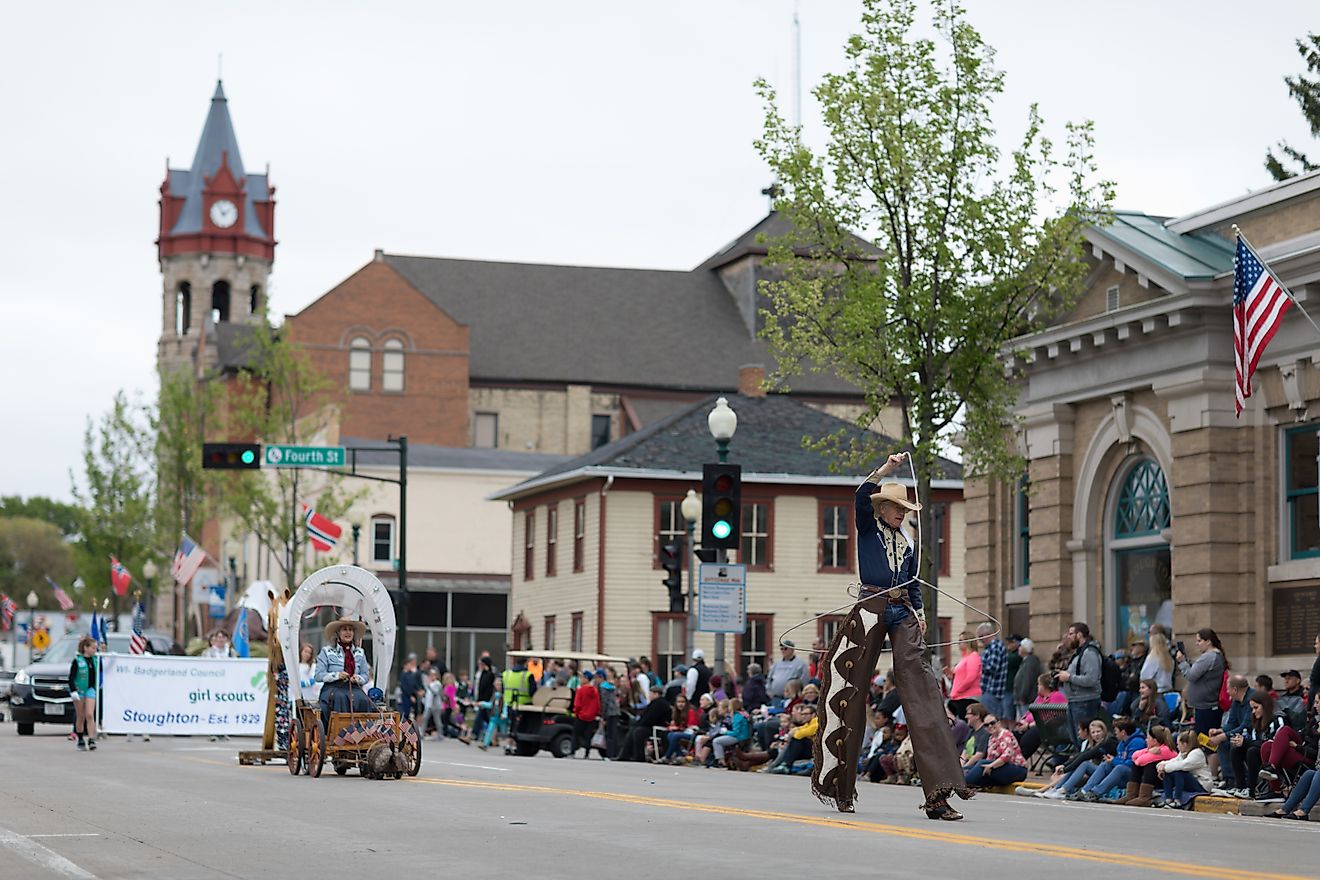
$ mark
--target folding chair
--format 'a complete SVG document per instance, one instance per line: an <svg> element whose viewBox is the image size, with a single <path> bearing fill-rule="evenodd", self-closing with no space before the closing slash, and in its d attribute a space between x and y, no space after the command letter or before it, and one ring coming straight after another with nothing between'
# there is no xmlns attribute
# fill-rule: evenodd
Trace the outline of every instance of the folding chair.
<svg viewBox="0 0 1320 880"><path fill-rule="evenodd" d="M1041 774L1050 760L1053 756L1062 758L1072 754L1075 748L1069 728L1067 708L1067 703L1031 704L1028 708L1041 735L1041 747L1033 754L1029 767L1029 772Z"/></svg>

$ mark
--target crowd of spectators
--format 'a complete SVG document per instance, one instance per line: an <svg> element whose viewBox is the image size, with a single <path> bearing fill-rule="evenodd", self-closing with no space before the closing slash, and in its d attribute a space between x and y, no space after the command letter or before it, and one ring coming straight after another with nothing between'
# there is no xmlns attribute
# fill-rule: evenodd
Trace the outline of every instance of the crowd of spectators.
<svg viewBox="0 0 1320 880"><path fill-rule="evenodd" d="M1282 802L1272 815L1302 818L1320 801L1320 774L1315 771L1320 707L1320 634L1308 688L1298 670L1283 671L1279 691L1267 674L1251 680L1234 670L1215 631L1199 630L1190 649L1159 625L1121 651L1106 655L1084 622L1072 623L1046 662L1031 639L1000 635L988 624L965 636L959 661L943 680L952 747L959 750L967 784L984 788L1025 782L1032 760L1046 777L1044 787L1020 788L1020 794L1121 805L1185 808L1204 794ZM818 640L804 658L788 641L768 669L752 662L743 679L714 672L699 649L664 681L645 656L622 667L579 670L575 662L530 663L510 669L543 687L569 687L574 711L574 754L620 761L641 761L805 776L811 773L820 695L817 667L825 645ZM508 733L507 683L484 655L474 681L465 673L452 675L433 657L406 665L403 680L424 732L489 747ZM875 675L869 696L867 733L859 754L858 775L874 783L913 784L919 781L893 671Z"/></svg>

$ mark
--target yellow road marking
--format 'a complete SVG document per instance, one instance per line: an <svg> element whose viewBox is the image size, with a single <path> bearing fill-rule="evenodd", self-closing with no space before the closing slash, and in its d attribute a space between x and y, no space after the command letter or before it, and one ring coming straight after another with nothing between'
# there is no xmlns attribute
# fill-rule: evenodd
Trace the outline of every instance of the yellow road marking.
<svg viewBox="0 0 1320 880"><path fill-rule="evenodd" d="M433 784L499 791L564 795L670 809L763 819L835 829L862 831L917 840L961 845L1151 870L1168 874L1192 876L1206 880L1308 880L1301 875L1273 873L1171 861L1128 854L1081 849L1053 844L1006 840L861 821L702 804L636 795L505 783L425 778L411 778L409 782Z"/></svg>

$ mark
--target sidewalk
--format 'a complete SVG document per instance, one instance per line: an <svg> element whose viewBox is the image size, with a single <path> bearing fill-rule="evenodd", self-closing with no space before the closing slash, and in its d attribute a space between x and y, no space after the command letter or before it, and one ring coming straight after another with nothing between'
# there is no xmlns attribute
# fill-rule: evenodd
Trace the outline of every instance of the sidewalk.
<svg viewBox="0 0 1320 880"><path fill-rule="evenodd" d="M1267 815L1274 810L1282 807L1283 800L1263 802L1246 799L1201 795L1193 801L1193 812L1258 817ZM1036 790L1044 788L1047 783L1029 779L1021 783L983 789L987 793L1015 796L1017 788ZM1310 813L1310 821L1320 821L1320 805Z"/></svg>

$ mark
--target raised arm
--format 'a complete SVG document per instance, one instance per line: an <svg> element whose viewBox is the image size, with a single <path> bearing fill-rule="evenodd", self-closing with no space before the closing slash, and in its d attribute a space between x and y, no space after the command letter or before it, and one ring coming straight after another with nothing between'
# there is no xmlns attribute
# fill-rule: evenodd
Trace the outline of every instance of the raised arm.
<svg viewBox="0 0 1320 880"><path fill-rule="evenodd" d="M889 475L906 461L906 453L897 453L889 456L883 464L869 475L857 489L855 497L855 523L859 534L878 532L874 510L870 497L878 487L880 480Z"/></svg>

